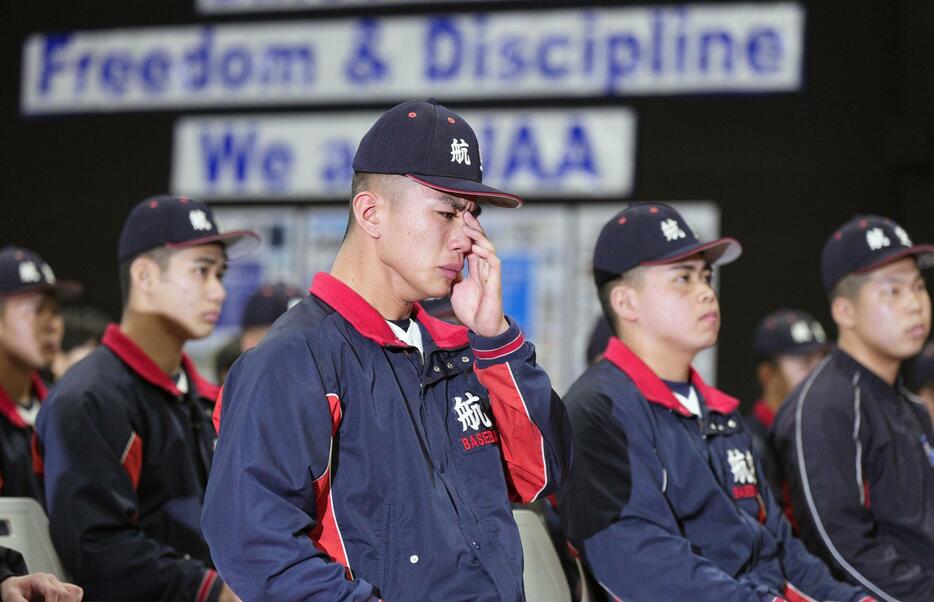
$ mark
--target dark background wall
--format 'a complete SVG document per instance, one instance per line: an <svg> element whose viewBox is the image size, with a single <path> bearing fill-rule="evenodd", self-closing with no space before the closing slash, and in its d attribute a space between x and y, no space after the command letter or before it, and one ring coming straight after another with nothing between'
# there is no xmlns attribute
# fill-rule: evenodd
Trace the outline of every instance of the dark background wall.
<svg viewBox="0 0 934 602"><path fill-rule="evenodd" d="M741 239L746 255L723 273L721 294L724 322L719 353L718 384L748 401L756 394L749 345L755 323L764 313L784 305L805 308L830 325L820 285L817 260L824 241L834 227L857 212L883 213L901 222L916 240L934 241L934 5L928 0L852 0L848 2L802 2L806 11L805 82L798 93L758 96L724 95L587 99L588 104L627 104L638 113L636 186L631 199L672 200L710 199L721 203L723 232ZM7 4L4 13L8 34L2 38L4 86L0 87L0 117L4 142L0 156L0 244L15 243L38 250L61 276L83 280L88 289L84 300L118 315L115 249L120 226L129 208L144 197L167 189L170 175L172 125L179 112L128 113L28 118L19 116L20 52L29 32L126 26L359 15L359 10L206 18L194 13L194 0L89 0L78 2L34 0ZM436 7L378 8L379 14L456 10L573 6L581 3L525 3L511 2ZM574 106L580 99L523 99L494 106ZM460 109L495 105L444 98L445 103ZM296 107L276 111L334 110L335 106ZM359 108L384 109L361 98Z"/></svg>

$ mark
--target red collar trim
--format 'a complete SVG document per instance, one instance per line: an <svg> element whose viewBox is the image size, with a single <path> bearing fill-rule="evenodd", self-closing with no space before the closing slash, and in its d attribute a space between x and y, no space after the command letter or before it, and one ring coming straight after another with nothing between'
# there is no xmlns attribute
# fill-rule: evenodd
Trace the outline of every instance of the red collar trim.
<svg viewBox="0 0 934 602"><path fill-rule="evenodd" d="M17 410L17 404L12 400L4 389L0 386L0 414L10 422L15 428L26 429L30 427L22 418ZM37 372L31 375L32 387L33 392L40 403L47 397L47 389Z"/></svg>
<svg viewBox="0 0 934 602"><path fill-rule="evenodd" d="M759 400L754 406L752 413L754 418L764 425L766 428L771 429L775 419L775 414L767 405L764 400Z"/></svg>
<svg viewBox="0 0 934 602"><path fill-rule="evenodd" d="M693 416L677 399L665 383L637 356L621 341L615 337L611 337L608 344L604 357L629 376L646 399L688 417ZM706 384L697 372L691 367L690 372L690 381L697 390L707 407L722 414L734 413L739 406L738 400Z"/></svg>
<svg viewBox="0 0 934 602"><path fill-rule="evenodd" d="M119 329L117 324L113 323L108 326L102 339L102 344L108 348L114 353L138 375L148 382L162 389L176 397L181 396L180 392L171 379L150 357ZM183 352L181 362L183 368L200 396L213 400L215 399L220 388L205 380L198 372L193 361Z"/></svg>
<svg viewBox="0 0 934 602"><path fill-rule="evenodd" d="M343 282L325 272L320 272L315 275L309 292L330 306L364 336L383 346L407 347L407 344L397 339L384 318L361 296ZM425 327L435 345L442 349L460 349L468 345L468 336L466 327L453 325L431 316L417 302L413 305L412 318Z"/></svg>

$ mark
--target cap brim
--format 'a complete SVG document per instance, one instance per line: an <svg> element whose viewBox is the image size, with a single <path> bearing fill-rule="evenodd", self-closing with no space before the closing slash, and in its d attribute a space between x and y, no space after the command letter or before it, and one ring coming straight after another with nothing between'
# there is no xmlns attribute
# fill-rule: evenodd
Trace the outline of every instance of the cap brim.
<svg viewBox="0 0 934 602"><path fill-rule="evenodd" d="M206 244L217 243L224 245L228 260L238 259L250 254L259 246L260 236L255 232L248 230L236 230L216 234L178 243L166 243L166 247L172 249L180 249L189 248Z"/></svg>
<svg viewBox="0 0 934 602"><path fill-rule="evenodd" d="M712 266L725 265L734 261L742 255L742 246L735 238L725 237L716 240L691 246L685 249L681 249L670 255L643 262L640 265L661 265L673 263L694 255L701 253L706 261Z"/></svg>
<svg viewBox="0 0 934 602"><path fill-rule="evenodd" d="M32 292L49 292L59 299L63 300L67 300L75 298L81 295L83 291L83 285L75 281L56 281L54 284L40 283L33 286L26 287L13 291L7 292L0 294L0 298L5 298L20 294Z"/></svg>
<svg viewBox="0 0 934 602"><path fill-rule="evenodd" d="M921 244L899 250L886 256L871 264L854 271L854 273L861 274L869 272L892 263L906 257L913 256L917 258L918 268L923 269L934 267L934 245L928 244Z"/></svg>
<svg viewBox="0 0 934 602"><path fill-rule="evenodd" d="M505 208L520 208L523 204L523 200L518 196L506 193L494 188L474 181L451 177L429 176L417 174L404 174L409 178L421 184L439 191L460 195L477 197L477 201Z"/></svg>

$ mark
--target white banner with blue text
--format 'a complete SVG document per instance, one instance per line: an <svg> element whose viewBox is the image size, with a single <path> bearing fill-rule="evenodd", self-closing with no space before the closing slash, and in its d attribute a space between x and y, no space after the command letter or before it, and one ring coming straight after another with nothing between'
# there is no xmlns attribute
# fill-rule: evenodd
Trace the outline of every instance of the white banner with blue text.
<svg viewBox="0 0 934 602"><path fill-rule="evenodd" d="M804 10L797 3L750 3L467 13L239 24L223 24L136 29L38 33L24 41L20 109L26 114L338 103L394 102L410 98L435 96L443 100L546 97L588 97L714 93L764 93L797 91L802 85Z"/></svg>

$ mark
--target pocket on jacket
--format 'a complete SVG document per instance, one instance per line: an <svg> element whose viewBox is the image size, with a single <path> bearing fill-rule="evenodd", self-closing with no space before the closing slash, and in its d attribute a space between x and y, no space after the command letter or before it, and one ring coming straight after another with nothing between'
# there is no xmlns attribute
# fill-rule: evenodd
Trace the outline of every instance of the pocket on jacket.
<svg viewBox="0 0 934 602"><path fill-rule="evenodd" d="M393 504L383 504L381 510L380 540L378 549L379 551L379 568L378 575L379 581L376 585L380 590L384 599L391 590L393 559L393 549L394 541L392 525L393 515Z"/></svg>

